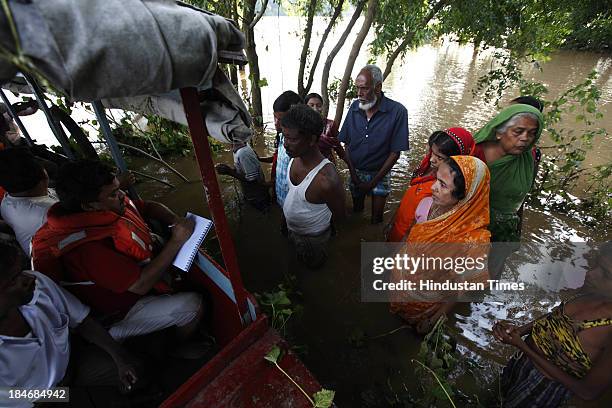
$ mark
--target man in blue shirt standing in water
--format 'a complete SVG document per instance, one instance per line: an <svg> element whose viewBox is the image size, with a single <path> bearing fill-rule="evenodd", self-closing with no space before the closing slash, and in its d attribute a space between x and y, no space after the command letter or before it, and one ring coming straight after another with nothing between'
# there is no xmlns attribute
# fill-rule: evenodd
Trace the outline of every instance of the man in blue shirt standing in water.
<svg viewBox="0 0 612 408"><path fill-rule="evenodd" d="M372 195L372 208L371 223L382 223L385 203L390 190L390 170L398 159L402 151L408 150L408 116L406 108L401 104L386 97L382 91L383 76L380 68L374 65L366 65L359 73L355 81L358 99L351 104L339 135L339 140L346 144L347 160L351 177L349 187L353 200L353 212L363 212L366 195Z"/></svg>

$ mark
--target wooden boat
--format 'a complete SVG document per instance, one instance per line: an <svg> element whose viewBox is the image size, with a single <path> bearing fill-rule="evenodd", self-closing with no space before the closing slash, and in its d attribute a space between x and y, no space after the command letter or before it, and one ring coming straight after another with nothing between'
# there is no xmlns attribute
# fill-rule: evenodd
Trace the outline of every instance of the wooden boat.
<svg viewBox="0 0 612 408"><path fill-rule="evenodd" d="M320 390L321 386L300 360L289 349L288 345L275 330L270 327L268 319L259 309L256 300L244 287L238 264L238 258L230 232L215 171L205 123L200 110L200 94L196 88L182 88L180 92L198 165L202 176L203 189L214 222L223 260L223 267L200 249L186 279L192 287L209 293L212 306L212 315L210 331L216 340L218 352L163 401L160 407L311 407L311 403L294 383L264 358L276 345L285 351L277 362L309 396ZM52 115L44 100L42 91L34 79L26 73L25 77L32 87L54 133L64 150L65 160L74 158L67 137ZM109 149L118 167L125 171L125 163L106 119L103 106L98 100L93 105ZM30 144L31 139L22 123L17 122ZM104 406L93 398L92 406Z"/></svg>

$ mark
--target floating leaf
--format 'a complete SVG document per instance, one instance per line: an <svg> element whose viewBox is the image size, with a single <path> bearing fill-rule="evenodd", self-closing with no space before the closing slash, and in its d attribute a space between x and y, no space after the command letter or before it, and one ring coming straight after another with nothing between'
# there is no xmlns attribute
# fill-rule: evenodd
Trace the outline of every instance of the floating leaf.
<svg viewBox="0 0 612 408"><path fill-rule="evenodd" d="M335 391L329 390L323 388L321 391L319 391L313 395L314 401L314 408L327 408L331 407L335 395Z"/></svg>
<svg viewBox="0 0 612 408"><path fill-rule="evenodd" d="M264 358L268 361L275 364L277 363L279 358L281 354L281 350L278 346L274 346L268 353Z"/></svg>

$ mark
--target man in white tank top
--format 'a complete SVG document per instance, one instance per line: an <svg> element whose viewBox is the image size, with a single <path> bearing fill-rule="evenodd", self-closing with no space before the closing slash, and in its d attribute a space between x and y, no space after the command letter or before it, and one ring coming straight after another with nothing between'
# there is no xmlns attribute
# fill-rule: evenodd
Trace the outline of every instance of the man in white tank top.
<svg viewBox="0 0 612 408"><path fill-rule="evenodd" d="M305 105L294 105L281 119L285 150L291 159L287 173L288 192L284 202L283 209L289 231L289 239L295 246L298 259L311 268L319 268L327 259L326 247L331 235L331 220L338 221L345 217L345 196L342 181L334 165L322 155L318 147L318 140L325 124L317 112Z"/></svg>

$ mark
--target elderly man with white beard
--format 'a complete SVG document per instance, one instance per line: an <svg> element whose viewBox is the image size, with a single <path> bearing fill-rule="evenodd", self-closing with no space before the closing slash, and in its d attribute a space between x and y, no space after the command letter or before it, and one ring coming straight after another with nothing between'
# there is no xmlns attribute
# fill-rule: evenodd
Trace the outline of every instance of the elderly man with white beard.
<svg viewBox="0 0 612 408"><path fill-rule="evenodd" d="M391 169L398 159L402 151L408 150L408 116L406 108L401 104L386 97L382 91L383 76L380 68L374 65L367 65L360 70L355 80L358 98L351 104L339 135L339 140L345 144L347 161L351 177L349 185L353 201L353 212L363 212L366 195L372 195L372 207L371 220L373 224L382 222L385 203L390 190L389 182Z"/></svg>

